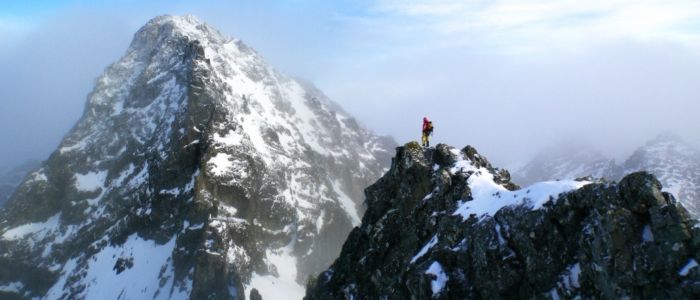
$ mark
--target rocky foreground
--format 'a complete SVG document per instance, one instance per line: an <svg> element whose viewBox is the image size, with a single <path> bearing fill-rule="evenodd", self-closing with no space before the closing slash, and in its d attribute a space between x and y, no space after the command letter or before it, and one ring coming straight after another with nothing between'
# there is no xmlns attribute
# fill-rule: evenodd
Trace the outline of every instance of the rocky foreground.
<svg viewBox="0 0 700 300"><path fill-rule="evenodd" d="M661 191L662 187L656 178L645 172L629 174L616 183L587 179L538 183L522 189L511 182L507 171L496 169L472 147L466 147L460 151L445 145L426 150L414 142L398 148L389 173L366 190L367 211L360 226L352 231L339 257L330 268L309 283L306 299L478 299L524 298L683 299L700 298L700 271L697 262L700 258L700 229L671 194Z"/></svg>

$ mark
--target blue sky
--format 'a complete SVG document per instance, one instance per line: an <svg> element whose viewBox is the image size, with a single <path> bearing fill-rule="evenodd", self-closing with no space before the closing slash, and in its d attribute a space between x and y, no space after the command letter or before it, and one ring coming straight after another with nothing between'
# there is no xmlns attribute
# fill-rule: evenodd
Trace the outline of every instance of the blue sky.
<svg viewBox="0 0 700 300"><path fill-rule="evenodd" d="M471 1L439 0L317 1L1 1L0 12L0 75L0 126L13 129L0 132L0 139L17 146L0 148L0 165L9 163L7 158L28 157L45 158L79 117L95 78L125 51L134 32L152 17L162 14L193 14L227 34L242 39L283 72L310 80L376 133L393 135L400 142L418 138L418 124L424 115L434 118L437 126L435 139L459 146L472 144L503 166L517 166L540 149L560 139L579 138L613 156L623 157L647 139L662 131L672 131L700 146L700 100L700 1L604 0L576 1Z"/></svg>

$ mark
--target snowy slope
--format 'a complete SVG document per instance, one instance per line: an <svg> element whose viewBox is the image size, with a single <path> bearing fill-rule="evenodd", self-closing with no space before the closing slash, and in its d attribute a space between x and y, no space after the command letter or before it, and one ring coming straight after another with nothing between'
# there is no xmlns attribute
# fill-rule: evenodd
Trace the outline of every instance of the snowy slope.
<svg viewBox="0 0 700 300"><path fill-rule="evenodd" d="M388 165L393 140L371 134L315 88L284 75L267 65L259 55L240 41L224 35L194 17L160 16L150 21L136 33L127 53L98 79L83 116L44 165L28 177L0 215L0 246L10 250L0 260L0 268L20 270L12 273L0 271L0 285L12 286L23 297L44 296L48 299L156 299L248 297L254 287L263 297L282 292L291 298L301 298L306 277L326 267L338 253L343 240L362 214L363 188L381 175Z"/></svg>

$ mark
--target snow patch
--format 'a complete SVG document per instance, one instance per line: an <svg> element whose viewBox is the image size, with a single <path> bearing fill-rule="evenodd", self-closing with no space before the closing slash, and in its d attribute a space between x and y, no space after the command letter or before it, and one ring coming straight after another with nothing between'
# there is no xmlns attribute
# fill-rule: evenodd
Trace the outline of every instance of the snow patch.
<svg viewBox="0 0 700 300"><path fill-rule="evenodd" d="M219 177L228 175L232 176L237 179L247 178L248 174L246 168L247 164L246 162L236 159L229 154L220 152L210 159L207 164L210 168L210 172L215 176Z"/></svg>
<svg viewBox="0 0 700 300"><path fill-rule="evenodd" d="M580 284L579 280L581 272L581 267L579 262L568 267L566 272L562 275L560 275L560 281L565 289L570 291L575 289L580 288Z"/></svg>
<svg viewBox="0 0 700 300"><path fill-rule="evenodd" d="M424 274L429 274L434 276L431 282L431 288L433 297L440 293L445 286L449 278L445 273L441 264L436 261L435 260Z"/></svg>
<svg viewBox="0 0 700 300"><path fill-rule="evenodd" d="M154 241L142 239L133 233L122 246L110 246L103 249L91 257L86 268L75 268L75 262L67 263L59 280L52 288L47 295L48 299L61 298L64 289L63 284L66 278L76 272L86 271L81 282L85 284L84 299L188 299L186 292L179 293L177 288L172 289L175 294L170 295L173 279L171 256L175 245L175 236L164 245L159 245ZM115 265L119 259L128 260L134 264L130 267L126 267L118 275L115 269ZM166 282L170 285L161 285Z"/></svg>
<svg viewBox="0 0 700 300"><path fill-rule="evenodd" d="M345 211L350 218L353 226L359 226L361 223L361 219L357 210L355 202L346 194L342 190L342 186L338 181L334 181L333 188L339 196L338 201L341 206Z"/></svg>
<svg viewBox="0 0 700 300"><path fill-rule="evenodd" d="M76 189L80 191L91 192L104 187L104 183L107 175L107 171L102 171L98 172L89 172L86 174L75 174L76 181L75 183Z"/></svg>
<svg viewBox="0 0 700 300"><path fill-rule="evenodd" d="M411 259L410 263L412 264L425 254L436 244L437 244L438 240L437 234L431 238L431 240Z"/></svg>
<svg viewBox="0 0 700 300"><path fill-rule="evenodd" d="M504 207L520 205L525 205L534 210L539 209L547 202L556 197L562 193L578 189L590 183L587 181L580 181L568 180L540 182L523 189L515 191L510 191L495 182L493 175L486 168L475 168L466 160L459 160L451 169L452 173L468 171L475 172L468 178L468 184L471 189L473 200L462 200L453 215L461 215L464 220L468 219L470 215L474 215L478 218L486 216L494 216L497 211Z"/></svg>
<svg viewBox="0 0 700 300"><path fill-rule="evenodd" d="M683 267L681 269L678 274L683 277L687 276L691 269L692 269L698 266L698 264L696 260L694 259L690 259L687 264Z"/></svg>
<svg viewBox="0 0 700 300"><path fill-rule="evenodd" d="M215 143L221 143L227 146L238 146L242 145L243 139L243 135L239 134L232 130L231 130L224 136L222 136L217 133L214 134L213 138Z"/></svg>
<svg viewBox="0 0 700 300"><path fill-rule="evenodd" d="M6 240L15 240L23 238L28 235L36 235L36 240L41 240L47 235L58 227L61 213L57 213L43 222L31 223L26 224L15 227L8 230L3 233L2 238Z"/></svg>
<svg viewBox="0 0 700 300"><path fill-rule="evenodd" d="M4 285L0 285L0 292L13 293L20 293L24 286L21 282L17 281L15 282L11 282Z"/></svg>
<svg viewBox="0 0 700 300"><path fill-rule="evenodd" d="M319 216L316 221L316 228L317 234L320 234L323 225L325 214L325 210L321 210L321 212Z"/></svg>
<svg viewBox="0 0 700 300"><path fill-rule="evenodd" d="M303 299L305 294L305 290L303 286L296 282L297 270L296 266L297 260L293 254L294 238L291 243L287 246L283 248L275 250L266 250L268 263L275 267L279 276L267 275L263 275L253 272L250 284L246 288L245 294L249 295L252 288L256 288L260 293L263 299Z"/></svg>

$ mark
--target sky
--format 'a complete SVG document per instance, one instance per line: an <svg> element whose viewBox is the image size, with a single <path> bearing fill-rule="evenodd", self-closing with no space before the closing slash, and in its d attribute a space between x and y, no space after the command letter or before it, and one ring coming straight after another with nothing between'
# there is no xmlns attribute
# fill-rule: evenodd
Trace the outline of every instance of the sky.
<svg viewBox="0 0 700 300"><path fill-rule="evenodd" d="M560 141L578 139L614 158L622 159L647 140L662 132L674 132L695 146L700 146L700 1L595 0L585 1L458 1L452 0L258 1L0 1L0 142L0 168L29 159L45 160L79 118L96 78L125 52L135 31L153 17L164 14L192 14L252 47L279 71L311 81L373 132L393 136L400 144L420 138L421 119L427 115L435 124L433 143L444 142L459 147L473 145L499 166L516 169L542 149Z"/></svg>

